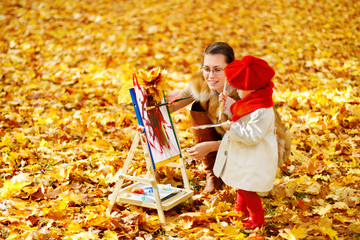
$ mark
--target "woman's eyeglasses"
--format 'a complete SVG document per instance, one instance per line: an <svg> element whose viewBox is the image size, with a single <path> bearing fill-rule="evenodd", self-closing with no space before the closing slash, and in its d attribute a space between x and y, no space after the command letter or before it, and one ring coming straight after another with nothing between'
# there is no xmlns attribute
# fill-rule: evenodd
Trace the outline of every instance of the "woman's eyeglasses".
<svg viewBox="0 0 360 240"><path fill-rule="evenodd" d="M212 69L208 67L201 67L201 71L203 74L204 75L209 75L211 72L216 75L222 75L224 73L224 69L220 68L216 68Z"/></svg>

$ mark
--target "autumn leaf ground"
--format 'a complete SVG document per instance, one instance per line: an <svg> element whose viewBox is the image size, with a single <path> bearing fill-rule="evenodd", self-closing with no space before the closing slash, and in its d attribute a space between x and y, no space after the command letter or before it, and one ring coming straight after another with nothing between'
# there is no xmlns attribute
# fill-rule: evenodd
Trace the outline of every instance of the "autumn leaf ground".
<svg viewBox="0 0 360 240"><path fill-rule="evenodd" d="M180 1L50 0L1 0L0 5L0 126L0 239L262 239L360 239L360 140L359 135L360 111L359 107L360 9L359 2L343 0L335 1L281 1L214 1L208 0ZM105 212L113 185L110 180L123 165L134 136L137 124L132 106L128 104L117 104L117 97L121 87L131 80L131 72L159 67L169 70L171 89L181 89L201 65L201 53L212 41L225 41L234 47L237 58L250 54L266 59L276 71L274 99L284 123L292 131L292 154L280 169L272 192L262 198L266 213L266 226L256 231L244 231L238 214L232 211L236 190L225 187L214 195L206 197L200 195L205 176L201 165L185 155L190 182L195 194L193 202L181 204L166 213L168 225L162 227L156 211L129 205L115 205L112 216L106 217ZM173 114L182 148L192 147L193 141L189 130L188 109ZM180 172L169 168L163 168L159 170L161 181L181 186ZM139 153L130 173L139 174L146 168Z"/></svg>

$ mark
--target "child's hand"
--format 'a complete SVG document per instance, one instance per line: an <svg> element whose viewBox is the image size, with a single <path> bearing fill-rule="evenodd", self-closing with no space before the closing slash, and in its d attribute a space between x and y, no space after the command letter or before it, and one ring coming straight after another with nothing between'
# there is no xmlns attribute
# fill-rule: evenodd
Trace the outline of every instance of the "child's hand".
<svg viewBox="0 0 360 240"><path fill-rule="evenodd" d="M231 127L232 122L228 120L229 121L227 121L223 123L222 123L221 127L226 131L228 131Z"/></svg>
<svg viewBox="0 0 360 240"><path fill-rule="evenodd" d="M227 114L228 116L232 116L231 112L231 108L230 108L233 103L235 103L235 100L230 97L228 97L224 94L222 92L219 96L219 102L224 101L223 108L223 113Z"/></svg>
<svg viewBox="0 0 360 240"><path fill-rule="evenodd" d="M227 94L225 93L220 93L219 97L219 101L225 103L227 98Z"/></svg>

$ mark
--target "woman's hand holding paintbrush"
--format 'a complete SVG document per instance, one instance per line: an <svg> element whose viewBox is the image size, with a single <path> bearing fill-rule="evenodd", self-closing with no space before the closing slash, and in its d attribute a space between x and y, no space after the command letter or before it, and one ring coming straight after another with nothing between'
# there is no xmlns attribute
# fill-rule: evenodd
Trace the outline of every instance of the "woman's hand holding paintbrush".
<svg viewBox="0 0 360 240"><path fill-rule="evenodd" d="M155 108L159 107L173 103L187 99L191 98L190 97L189 95L188 97L184 97L184 98L177 99L171 102L166 102L152 106L146 108L147 111L151 110Z"/></svg>

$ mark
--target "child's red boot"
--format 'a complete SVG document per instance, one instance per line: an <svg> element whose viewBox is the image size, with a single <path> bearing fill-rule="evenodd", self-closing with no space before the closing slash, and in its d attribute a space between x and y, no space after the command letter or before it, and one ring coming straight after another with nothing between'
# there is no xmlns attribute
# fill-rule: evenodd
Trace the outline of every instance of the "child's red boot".
<svg viewBox="0 0 360 240"><path fill-rule="evenodd" d="M235 205L235 209L233 209L237 212L241 212L242 214L242 218L245 219L249 217L249 212L246 206L245 200L244 199L242 195L241 196L241 191L238 191L237 194L237 201Z"/></svg>
<svg viewBox="0 0 360 240"><path fill-rule="evenodd" d="M238 191L243 198L245 202L250 215L249 219L245 222L243 224L244 228L253 230L264 225L264 212L261 201L260 197L258 196L256 192L247 191L239 189Z"/></svg>
<svg viewBox="0 0 360 240"><path fill-rule="evenodd" d="M245 217L249 217L250 215L249 216L249 212L246 207L247 206L241 205L240 205L236 203L235 206L234 210L237 212L241 212Z"/></svg>
<svg viewBox="0 0 360 240"><path fill-rule="evenodd" d="M257 228L261 228L264 224L264 211L262 210L260 211L254 212L250 212L250 216L248 220L247 221L243 223L244 228L251 230L253 230Z"/></svg>

